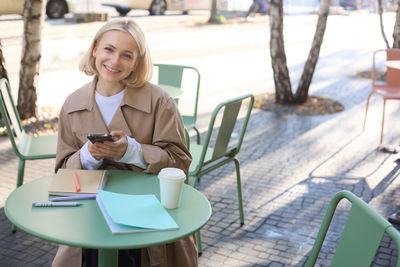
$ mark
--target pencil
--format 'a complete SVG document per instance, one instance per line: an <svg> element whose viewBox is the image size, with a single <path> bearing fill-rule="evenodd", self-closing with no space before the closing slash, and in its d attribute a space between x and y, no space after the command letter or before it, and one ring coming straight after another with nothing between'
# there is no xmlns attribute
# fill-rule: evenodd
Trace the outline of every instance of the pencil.
<svg viewBox="0 0 400 267"><path fill-rule="evenodd" d="M73 176L75 184L76 192L80 192L81 189L80 186L77 174L74 172L73 171Z"/></svg>

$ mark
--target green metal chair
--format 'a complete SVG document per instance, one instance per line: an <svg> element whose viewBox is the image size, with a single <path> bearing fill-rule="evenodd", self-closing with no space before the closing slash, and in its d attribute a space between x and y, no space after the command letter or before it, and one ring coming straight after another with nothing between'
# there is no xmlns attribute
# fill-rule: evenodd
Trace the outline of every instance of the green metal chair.
<svg viewBox="0 0 400 267"><path fill-rule="evenodd" d="M195 233L196 241L198 248L198 253L200 257L202 253L201 241L200 230ZM187 129L185 127L185 139L187 148L190 149L190 137ZM185 183L188 184L188 179L187 180L186 178Z"/></svg>
<svg viewBox="0 0 400 267"><path fill-rule="evenodd" d="M57 135L39 136L30 136L26 134L22 126L21 121L13 100L9 84L7 80L4 78L0 80L0 111L2 120L6 127L8 136L12 145L13 150L19 159L16 188L23 184L24 177L25 161L29 160L48 159L56 157L57 139ZM15 232L15 226L11 229Z"/></svg>
<svg viewBox="0 0 400 267"><path fill-rule="evenodd" d="M244 223L244 218L241 187L240 166L239 162L236 156L239 153L251 113L254 101L254 95L248 94L243 96L237 97L220 103L213 111L203 146L196 143L190 143L190 152L192 156L192 162L189 170L190 184L195 187L201 176L214 170L228 163L233 161L236 167L237 185L238 200L239 204L240 222L242 226ZM234 146L229 146L232 135L238 116L241 106L247 100L247 111L242 124L237 135L238 139ZM219 125L218 133L213 147L210 147L210 143L213 132L217 129ZM201 254L202 250L201 246L200 235L197 235L199 253ZM216 123L218 116L218 123Z"/></svg>
<svg viewBox="0 0 400 267"><path fill-rule="evenodd" d="M197 111L199 94L200 84L200 75L199 71L195 68L190 66L179 65L161 64L154 64L154 66L158 67L158 84L173 86L178 88L182 88L182 82L185 75L189 75L190 71L196 78L191 84L196 85L195 92L193 112L189 115L182 115L183 122L185 127L189 130L194 129L196 133L197 143L200 144L200 133L195 125L197 117Z"/></svg>
<svg viewBox="0 0 400 267"><path fill-rule="evenodd" d="M317 237L314 244L306 265L307 267L314 266L338 203L345 197L352 205L344 229L332 260L330 266L370 266L379 247L382 238L385 233L396 243L399 256L400 254L400 233L385 219L362 200L352 193L348 191L340 191L331 199ZM398 257L396 266L400 267L400 257Z"/></svg>

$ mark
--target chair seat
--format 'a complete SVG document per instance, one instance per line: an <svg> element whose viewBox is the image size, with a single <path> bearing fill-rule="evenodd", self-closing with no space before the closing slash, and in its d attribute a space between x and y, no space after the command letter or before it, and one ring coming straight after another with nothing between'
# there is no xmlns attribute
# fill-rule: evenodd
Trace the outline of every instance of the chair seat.
<svg viewBox="0 0 400 267"><path fill-rule="evenodd" d="M193 173L199 164L200 162L200 157L202 152L203 146L195 143L191 143L190 146L190 152L192 156L192 161L189 170L189 175L193 174ZM209 161L212 157L213 151L215 151L211 148L208 148L205 157L204 162L205 162Z"/></svg>
<svg viewBox="0 0 400 267"><path fill-rule="evenodd" d="M18 147L18 149L24 158L29 159L36 159L55 158L57 146L57 134L52 135L42 136L31 136L24 133L21 141Z"/></svg>
<svg viewBox="0 0 400 267"><path fill-rule="evenodd" d="M381 84L377 85L374 85L373 88L372 93L375 93L380 95L386 99L400 99L400 91L399 87L396 87L385 84Z"/></svg>

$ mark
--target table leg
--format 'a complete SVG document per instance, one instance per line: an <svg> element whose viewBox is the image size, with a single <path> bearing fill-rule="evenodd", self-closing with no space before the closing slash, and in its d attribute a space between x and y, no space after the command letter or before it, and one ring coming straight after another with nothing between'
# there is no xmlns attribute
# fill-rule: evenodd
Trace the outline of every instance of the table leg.
<svg viewBox="0 0 400 267"><path fill-rule="evenodd" d="M98 266L101 267L118 267L118 250L116 249L99 249L98 258Z"/></svg>

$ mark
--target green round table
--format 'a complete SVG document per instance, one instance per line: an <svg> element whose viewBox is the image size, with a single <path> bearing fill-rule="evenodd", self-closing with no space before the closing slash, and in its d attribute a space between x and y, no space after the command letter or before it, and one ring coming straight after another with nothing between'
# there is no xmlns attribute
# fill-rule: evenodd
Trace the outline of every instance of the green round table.
<svg viewBox="0 0 400 267"><path fill-rule="evenodd" d="M126 249L143 248L172 242L192 234L202 228L210 218L211 212L210 203L204 195L189 185L184 184L179 208L167 211L179 226L179 230L174 230L124 234L112 234L95 200L78 200L84 204L77 207L32 207L32 202L48 200L48 190L53 176L47 176L24 184L12 192L6 200L5 213L10 221L23 231L48 241L71 246L89 248L99 248L99 266L118 266L118 249ZM153 194L160 200L159 183L157 176L138 172L114 170L109 172L107 183L105 190L125 194Z"/></svg>

